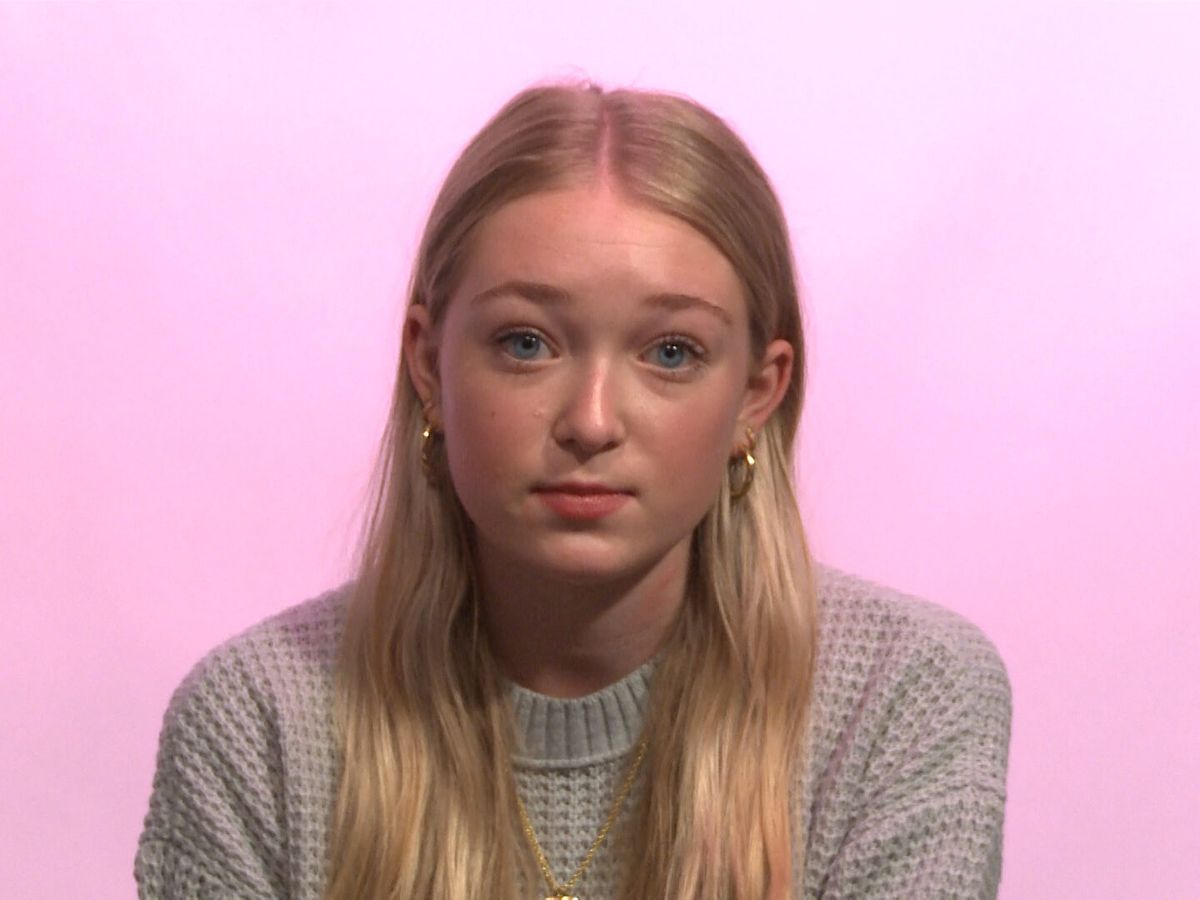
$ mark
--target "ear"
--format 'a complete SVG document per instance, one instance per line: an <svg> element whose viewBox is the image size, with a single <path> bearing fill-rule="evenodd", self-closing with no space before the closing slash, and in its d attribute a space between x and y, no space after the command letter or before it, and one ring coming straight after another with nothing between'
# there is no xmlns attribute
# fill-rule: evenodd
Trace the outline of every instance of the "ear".
<svg viewBox="0 0 1200 900"><path fill-rule="evenodd" d="M777 339L768 344L755 368L752 369L748 379L738 420L738 430L734 440L739 441L736 453L744 449L744 434L747 426L757 435L783 399L790 385L795 353L792 344L785 340Z"/></svg>
<svg viewBox="0 0 1200 900"><path fill-rule="evenodd" d="M441 421L440 408L440 383L437 358L438 341L429 310L424 304L411 303L407 311L402 336L402 354L409 377L431 423L438 427Z"/></svg>

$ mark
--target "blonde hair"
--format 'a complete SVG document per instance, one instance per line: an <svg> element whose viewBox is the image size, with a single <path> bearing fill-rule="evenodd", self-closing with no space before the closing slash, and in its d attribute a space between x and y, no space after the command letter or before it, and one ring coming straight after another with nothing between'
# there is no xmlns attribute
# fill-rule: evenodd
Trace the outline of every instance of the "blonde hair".
<svg viewBox="0 0 1200 900"><path fill-rule="evenodd" d="M642 770L646 786L626 840L639 848L640 862L625 874L624 898L783 897L791 887L793 863L803 870L803 825L791 817L790 790L802 760L818 621L811 563L792 485L792 449L802 405L805 372L801 318L786 222L770 184L742 141L715 115L684 97L582 85L534 86L511 99L465 148L437 196L415 260L408 303L425 305L439 322L469 256L471 236L481 221L511 200L537 192L587 183L602 175L632 200L682 219L714 242L740 275L750 312L751 348L757 358L772 338L791 341L797 354L786 396L758 436L756 477L746 497L733 501L728 479L694 535L687 600L656 670L644 726L653 738ZM539 880L522 840L510 760L516 740L506 688L479 624L470 524L447 479L431 486L421 466L422 412L404 367L398 373L337 672L335 719L343 755L330 839L328 900L423 897L455 900L482 895L513 899L523 879Z"/></svg>

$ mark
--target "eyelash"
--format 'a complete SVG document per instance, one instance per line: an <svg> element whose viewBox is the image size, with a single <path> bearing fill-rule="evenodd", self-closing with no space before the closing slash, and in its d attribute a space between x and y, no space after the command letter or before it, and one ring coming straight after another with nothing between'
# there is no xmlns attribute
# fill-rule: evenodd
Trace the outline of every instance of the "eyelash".
<svg viewBox="0 0 1200 900"><path fill-rule="evenodd" d="M681 348L690 354L691 359L674 369L663 366L654 366L664 377L681 380L706 364L705 351L697 342L685 336L677 334L667 334L655 340L649 347L648 351L670 345ZM519 328L506 331L498 335L495 340L496 344L512 363L523 366L535 363L537 359L522 359L509 352L505 345L514 338L531 336L538 340L542 347L549 347L549 341L537 330L530 328Z"/></svg>
<svg viewBox="0 0 1200 900"><path fill-rule="evenodd" d="M522 328L518 329L512 329L501 334L496 339L496 343L503 352L508 352L505 345L514 338L529 336L533 337L540 341L542 346L548 346L549 343L545 337L535 330L528 328ZM522 359L510 353L507 354L512 361L522 364L533 363L534 359Z"/></svg>
<svg viewBox="0 0 1200 900"><path fill-rule="evenodd" d="M678 367L673 369L660 366L655 367L672 378L682 379L693 373L706 364L704 349L696 342L682 335L670 334L657 339L651 346L652 350L668 345L672 345L683 349L692 357Z"/></svg>

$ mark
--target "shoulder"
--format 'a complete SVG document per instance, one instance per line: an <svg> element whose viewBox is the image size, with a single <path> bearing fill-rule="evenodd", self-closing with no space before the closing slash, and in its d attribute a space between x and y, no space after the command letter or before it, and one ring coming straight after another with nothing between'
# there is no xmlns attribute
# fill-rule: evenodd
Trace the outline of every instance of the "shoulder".
<svg viewBox="0 0 1200 900"><path fill-rule="evenodd" d="M1008 681L1005 665L993 642L977 625L958 612L918 597L823 564L816 567L819 616L818 665L829 678L860 676L868 667L878 674L887 671L898 675L914 666L937 671L952 679L978 679L997 688Z"/></svg>
<svg viewBox="0 0 1200 900"><path fill-rule="evenodd" d="M319 853L295 857L297 833L306 840L321 833L335 773L335 755L330 718L334 664L349 593L347 585L283 610L221 643L195 664L174 692L163 719L151 797L134 866L141 896L283 896L287 886L319 881Z"/></svg>
<svg viewBox="0 0 1200 900"><path fill-rule="evenodd" d="M212 649L191 668L174 693L167 713L195 704L205 698L234 704L238 699L285 700L291 692L317 689L331 680L350 588L347 584L280 611L227 639Z"/></svg>
<svg viewBox="0 0 1200 900"><path fill-rule="evenodd" d="M159 775L181 761L200 754L208 761L223 759L242 767L257 757L265 765L277 766L276 756L283 752L281 743L297 735L326 735L332 702L335 662L349 596L349 583L278 612L220 643L194 664L173 693L165 713L160 734Z"/></svg>
<svg viewBox="0 0 1200 900"><path fill-rule="evenodd" d="M808 838L806 896L853 897L932 896L995 897L1000 874L1012 694L1005 666L992 641L965 616L928 601L827 566L816 567L819 614L816 669L812 697L811 738L803 808Z"/></svg>
<svg viewBox="0 0 1200 900"><path fill-rule="evenodd" d="M1005 665L993 642L978 626L959 613L929 601L822 564L816 570L819 613L816 671L813 694L816 765L862 753L865 768L889 755L915 752L924 740L936 734L971 732L963 740L984 742L993 756L992 777L1004 777L1011 715L1011 685Z"/></svg>

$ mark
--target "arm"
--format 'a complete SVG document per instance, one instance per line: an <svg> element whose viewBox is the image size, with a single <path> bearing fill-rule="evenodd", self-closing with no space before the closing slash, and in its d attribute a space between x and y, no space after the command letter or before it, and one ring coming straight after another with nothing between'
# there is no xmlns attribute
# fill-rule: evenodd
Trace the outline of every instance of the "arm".
<svg viewBox="0 0 1200 900"><path fill-rule="evenodd" d="M975 633L971 644L952 653L939 645L910 662L885 723L873 737L870 760L863 774L863 804L833 862L821 898L993 898L997 895L1001 866L1006 774L1011 718L1011 687L1003 664L983 635Z"/></svg>
<svg viewBox="0 0 1200 900"><path fill-rule="evenodd" d="M134 864L140 898L286 897L285 838L279 746L271 705L249 678L232 644L216 650L194 669L174 693L163 722L151 800Z"/></svg>

